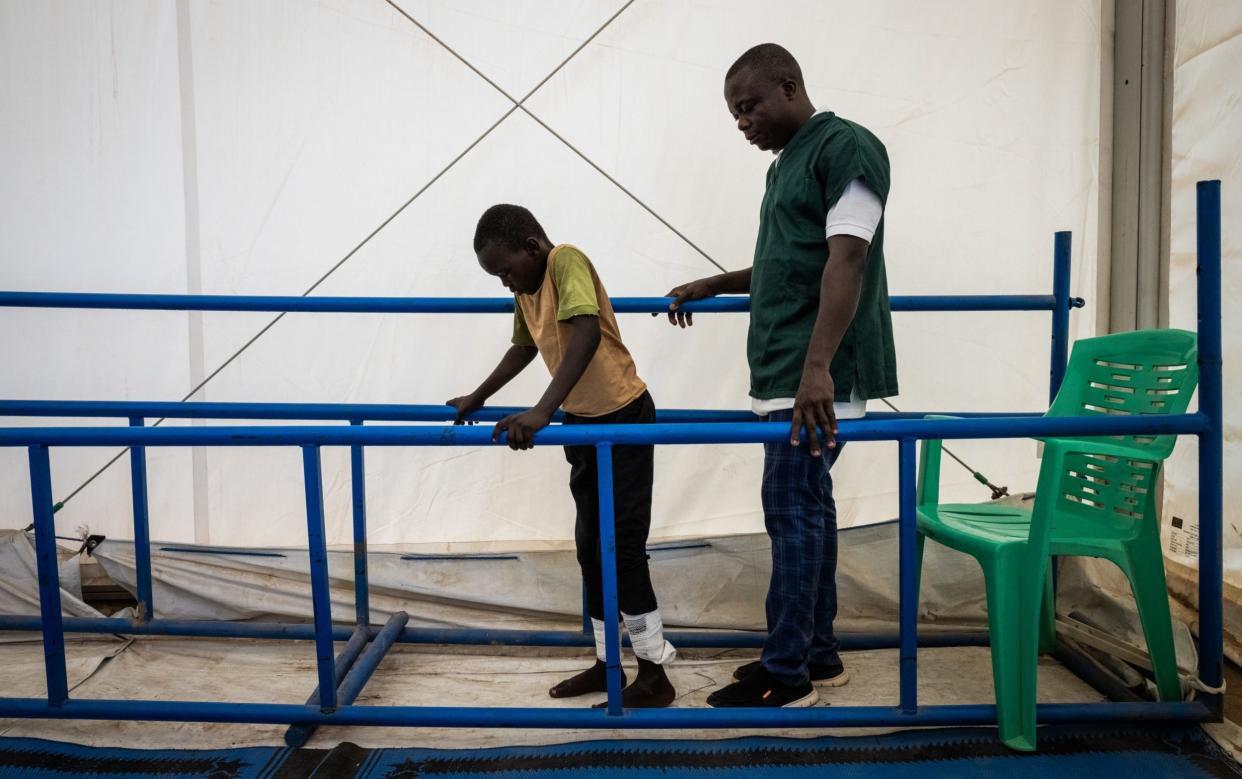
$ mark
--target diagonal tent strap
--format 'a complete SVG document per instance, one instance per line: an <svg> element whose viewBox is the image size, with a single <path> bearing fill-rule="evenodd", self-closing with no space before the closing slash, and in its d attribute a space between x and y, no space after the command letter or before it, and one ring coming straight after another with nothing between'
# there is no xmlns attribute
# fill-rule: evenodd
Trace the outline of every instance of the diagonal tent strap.
<svg viewBox="0 0 1242 779"><path fill-rule="evenodd" d="M420 30L462 63L507 99L514 103L514 108L522 111L636 203L719 270L727 272L717 261L646 203L526 107L525 103L532 96L598 35L636 1L629 0L589 37L585 40L559 65L519 100L515 98L460 54L405 11L393 0L384 0Z"/></svg>
<svg viewBox="0 0 1242 779"><path fill-rule="evenodd" d="M384 0L396 11L512 103L511 107L461 152L300 295L308 296L353 257L381 231L476 147L510 116L518 110L522 111L719 270L725 272L725 268L687 236L525 106L526 102L635 2L629 0L601 25L519 100L514 97L392 0ZM185 395L179 402L188 401L286 316L283 312L275 317ZM64 498L55 504L54 511L58 510L114 464L130 450L124 448ZM993 500L1008 493L1007 488L994 486L983 476L946 447L944 451L955 461L972 473L975 479L992 490ZM886 398L884 403L896 412L900 410ZM159 426L167 418L159 418L152 426Z"/></svg>
<svg viewBox="0 0 1242 779"><path fill-rule="evenodd" d="M514 104L408 199L302 293L301 297L308 296L353 257L376 236L513 114L521 108L520 102L515 100L476 68L458 55L389 0L389 4L462 62L470 69L484 79ZM178 401L188 401L286 316L283 312L274 317ZM545 84L635 1L630 0L599 27L578 47L561 61L553 70L522 98L523 102L528 99ZM58 510L106 471L128 452L128 448L120 451L65 497L55 504L54 511ZM167 419L161 418L151 425L158 426ZM654 215L676 232L666 221Z"/></svg>
<svg viewBox="0 0 1242 779"><path fill-rule="evenodd" d="M578 53L633 4L635 0L629 0L590 36L579 45L572 53L519 100L515 98L497 83L402 8L393 0L384 0L394 9L508 100L514 103L514 109L519 109L528 116L636 203L723 273L727 271L718 262L668 221L539 117L524 104ZM1008 495L1008 488L1004 486L998 487L980 472L975 470L946 446L942 449L951 458L972 474L973 478L991 490L993 500ZM901 410L887 399L880 400L896 413Z"/></svg>

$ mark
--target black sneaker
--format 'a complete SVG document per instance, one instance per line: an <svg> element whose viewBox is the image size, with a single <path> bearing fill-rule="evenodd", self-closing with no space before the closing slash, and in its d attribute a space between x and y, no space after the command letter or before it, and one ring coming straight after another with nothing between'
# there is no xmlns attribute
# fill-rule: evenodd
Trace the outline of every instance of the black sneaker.
<svg viewBox="0 0 1242 779"><path fill-rule="evenodd" d="M830 687L841 687L849 681L849 677L842 663L827 665L810 663L808 669L811 681L817 684ZM740 681L762 666L760 661L755 661L738 667L733 674L733 678Z"/></svg>
<svg viewBox="0 0 1242 779"><path fill-rule="evenodd" d="M762 666L742 679L712 693L707 699L707 705L716 708L749 707L811 707L818 701L819 697L814 687L809 681L802 686L788 686L773 677Z"/></svg>

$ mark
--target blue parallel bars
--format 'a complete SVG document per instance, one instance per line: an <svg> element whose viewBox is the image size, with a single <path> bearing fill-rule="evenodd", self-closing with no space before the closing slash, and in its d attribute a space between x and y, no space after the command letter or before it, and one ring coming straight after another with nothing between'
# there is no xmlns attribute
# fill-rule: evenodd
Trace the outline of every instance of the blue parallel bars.
<svg viewBox="0 0 1242 779"><path fill-rule="evenodd" d="M916 567L918 560L916 552L917 524L915 492L916 474L915 439L902 437L899 441L899 597L900 649L900 712L906 716L917 713L917 654L918 636L917 632L918 586L919 572Z"/></svg>
<svg viewBox="0 0 1242 779"><path fill-rule="evenodd" d="M28 448L31 483L31 492L36 538L36 552L48 707L62 707L68 701L68 692L58 567L53 516L49 453L47 446L35 445Z"/></svg>
<svg viewBox="0 0 1242 779"><path fill-rule="evenodd" d="M290 404L275 419L348 419L349 428L309 427L217 428L191 430L30 428L0 431L0 445L29 447L38 549L50 545L53 582L55 561L47 445L212 446L298 446L303 448L315 617L314 625L232 625L173 620L60 619L59 588L44 589L44 555L40 555L41 619L0 616L0 629L29 629L33 623L43 627L49 684L49 700L0 699L0 715L342 724L570 727L702 727L993 724L994 706L917 706L917 646L979 644L979 636L917 634L914 502L915 447L917 440L1065 435L1192 434L1200 436L1201 679L1209 687L1219 686L1222 672L1221 532L1220 241L1219 181L1199 183L1200 412L1194 414L1137 418L1059 419L1012 415L953 420L909 419L897 414L841 424L840 440L898 440L900 471L901 630L896 637L863 637L860 646L895 646L900 649L901 693L898 707L838 707L792 711L736 710L626 711L621 708L614 519L612 509L611 446L638 443L736 443L784 440L787 425L749 422L710 411L690 424L548 428L536 436L539 444L591 444L598 452L608 666L608 705L606 711L353 706L324 680L339 681L332 663L332 639L349 637L349 630L331 626L318 447L326 445L350 446L354 473L355 541L365 543L365 507L361 454L364 446L488 445L491 431L456 428L362 428L363 412L338 417L320 407L309 417ZM152 701L71 701L55 692L56 656L64 678L63 633L67 630L193 635L252 635L316 640L321 690L330 690L333 705L307 706L263 704L167 703ZM0 304L85 308L365 311L444 313L512 311L512 301L369 298L236 298L201 296L111 296L0 292ZM893 311L1047 310L1053 313L1050 391L1060 386L1068 347L1068 311L1082 302L1069 297L1069 233L1057 233L1053 296L940 296L893 299ZM1221 699L1217 694L1193 703L1040 705L1039 722L1195 721L1219 717ZM592 639L576 631L466 631L392 628L390 641L586 646ZM759 645L762 634L743 637L690 633L670 636L684 646ZM743 311L749 302L743 298L696 302L694 310ZM668 304L665 298L615 301L616 311L645 311ZM95 416L136 416L132 406L119 415L117 404L91 404ZM254 414L259 404L179 404L186 410L219 406ZM357 608L361 635L365 600L365 567ZM14 411L6 405L31 402L0 401L0 416ZM50 630L49 600L54 601L56 630ZM395 407L376 405L379 415ZM136 543L139 511L135 498Z"/></svg>
<svg viewBox="0 0 1242 779"><path fill-rule="evenodd" d="M353 534L355 573L354 577L356 621L360 627L370 623L366 520L365 475L364 450L360 445L350 447L351 463L351 480L353 515ZM349 421L351 425L362 426L364 420L357 419Z"/></svg>
<svg viewBox="0 0 1242 779"><path fill-rule="evenodd" d="M139 620L149 622L154 616L148 507L147 474L145 448L138 446L130 448L131 472L131 487L134 527L134 543L137 597L137 615ZM129 422L131 427L144 427L144 419L140 417L130 417Z"/></svg>
<svg viewBox="0 0 1242 779"><path fill-rule="evenodd" d="M597 476L599 497L600 547L603 587L607 700L607 711L610 716L622 715L619 613L618 603L612 456L612 445L608 443L596 444Z"/></svg>
<svg viewBox="0 0 1242 779"><path fill-rule="evenodd" d="M303 446L303 453L307 519L309 560L312 589L313 615L319 685L319 701L321 710L327 712L335 711L337 703L337 687L335 680L330 589L324 528L320 450L318 446Z"/></svg>
<svg viewBox="0 0 1242 779"><path fill-rule="evenodd" d="M1199 434L1199 610L1200 620L1199 677L1207 688L1221 688L1223 683L1223 437L1221 318L1221 223L1220 180L1198 181L1196 194L1197 244L1197 284L1199 383L1199 414L1210 420L1207 429ZM1223 711L1223 695L1208 694L1206 703L1219 717Z"/></svg>

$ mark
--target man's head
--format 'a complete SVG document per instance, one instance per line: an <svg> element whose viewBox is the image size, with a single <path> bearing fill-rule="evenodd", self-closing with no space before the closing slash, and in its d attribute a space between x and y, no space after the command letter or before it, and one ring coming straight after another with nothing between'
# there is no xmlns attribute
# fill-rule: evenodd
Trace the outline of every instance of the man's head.
<svg viewBox="0 0 1242 779"><path fill-rule="evenodd" d="M814 113L814 108L806 94L801 70L796 60L785 48L773 43L765 43L751 48L741 55L728 71L725 79L724 94L730 113L749 142L761 149L774 152L783 149L797 131Z"/></svg>
<svg viewBox="0 0 1242 779"><path fill-rule="evenodd" d="M478 221L473 244L479 264L487 273L498 278L505 287L513 292L532 294L541 286L551 245L544 230L528 209L517 205L499 204L487 209Z"/></svg>

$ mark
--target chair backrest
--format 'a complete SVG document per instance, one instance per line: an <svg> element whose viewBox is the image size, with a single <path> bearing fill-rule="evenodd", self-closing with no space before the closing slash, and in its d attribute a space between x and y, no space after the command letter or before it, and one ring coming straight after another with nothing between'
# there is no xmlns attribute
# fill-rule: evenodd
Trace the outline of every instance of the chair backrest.
<svg viewBox="0 0 1242 779"><path fill-rule="evenodd" d="M1052 416L1140 415L1179 414L1186 412L1198 380L1197 343L1194 332L1167 329L1136 331L1076 341L1063 384L1047 415ZM1087 451L1070 453L1066 458L1056 501L1059 510L1118 522L1141 518L1154 504L1154 488L1161 462L1171 453L1177 436L1121 436L1068 439L1083 441ZM1129 456L1090 452L1090 441L1120 443L1134 453Z"/></svg>

